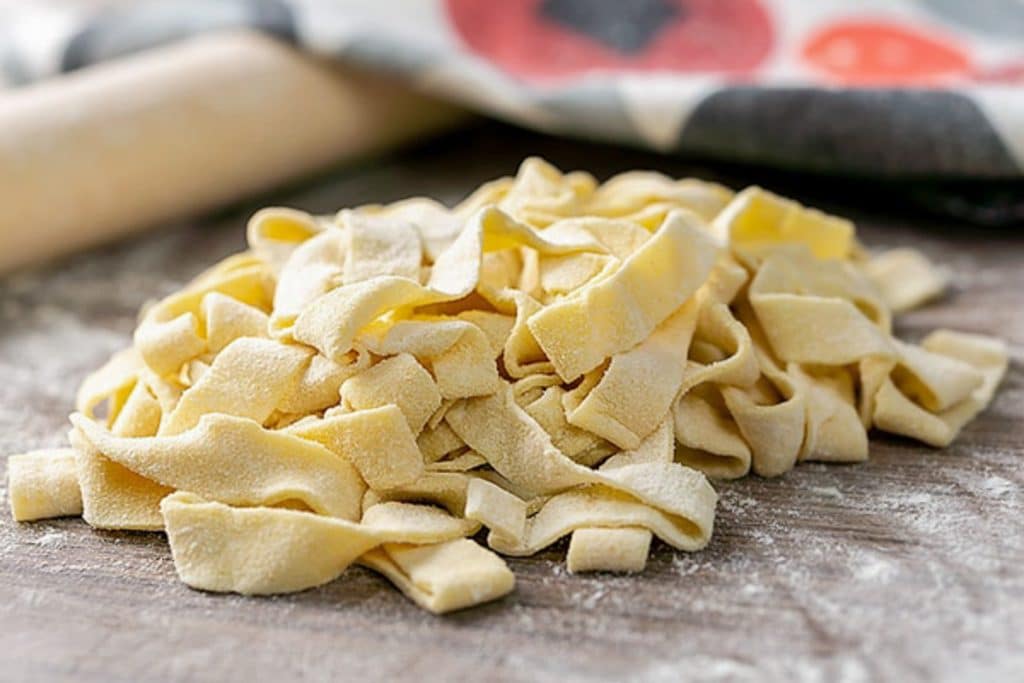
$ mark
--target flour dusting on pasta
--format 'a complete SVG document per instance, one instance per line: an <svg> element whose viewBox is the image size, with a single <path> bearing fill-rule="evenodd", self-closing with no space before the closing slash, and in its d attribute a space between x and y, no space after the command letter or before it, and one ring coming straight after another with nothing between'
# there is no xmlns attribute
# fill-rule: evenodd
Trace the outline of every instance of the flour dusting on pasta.
<svg viewBox="0 0 1024 683"><path fill-rule="evenodd" d="M781 475L801 461L856 462L868 458L868 429L876 428L941 447L990 402L1007 367L1007 347L996 339L939 329L914 345L892 336L892 315L940 295L947 277L916 252L904 249L872 257L857 241L853 224L753 187L737 193L711 183L632 171L599 184L586 172L562 173L540 159L527 159L516 176L487 183L453 209L423 198L342 211L332 218L273 208L257 212L248 225L249 250L228 258L144 312L131 345L86 379L79 390L68 448L10 456L8 470L12 515L20 521L79 514L95 528L166 531L178 576L193 588L253 594L292 592L332 581L354 562L380 572L420 607L439 614L496 599L513 590L514 577L501 556L529 556L568 535L568 570L642 572L654 537L681 551L700 550L711 540L717 496L709 480Z"/></svg>

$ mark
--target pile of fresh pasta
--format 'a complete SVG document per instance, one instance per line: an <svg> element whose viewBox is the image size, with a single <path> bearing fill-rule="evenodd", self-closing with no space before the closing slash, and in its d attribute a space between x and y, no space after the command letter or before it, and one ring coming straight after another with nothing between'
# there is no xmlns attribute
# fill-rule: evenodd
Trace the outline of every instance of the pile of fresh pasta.
<svg viewBox="0 0 1024 683"><path fill-rule="evenodd" d="M858 462L867 458L870 427L943 447L990 401L1007 365L1006 348L993 338L940 330L911 345L892 336L892 315L941 293L945 277L917 253L902 249L871 258L856 240L853 224L753 187L736 194L716 184L633 171L599 184L587 173L563 174L540 159L528 159L515 176L486 184L452 210L426 198L367 206L320 218L289 209L263 209L248 224L249 250L215 265L180 291L145 309L131 345L83 382L72 417L71 448L16 455L8 460L10 505L19 521L79 514L95 528L165 531L180 579L198 589L256 594L295 591L330 582L354 562L380 572L421 607L439 613L495 599L512 591L515 579L501 556L529 556L567 536L569 571L642 571L654 536L680 551L700 550L711 538L716 499L710 479L781 475L800 461Z"/></svg>

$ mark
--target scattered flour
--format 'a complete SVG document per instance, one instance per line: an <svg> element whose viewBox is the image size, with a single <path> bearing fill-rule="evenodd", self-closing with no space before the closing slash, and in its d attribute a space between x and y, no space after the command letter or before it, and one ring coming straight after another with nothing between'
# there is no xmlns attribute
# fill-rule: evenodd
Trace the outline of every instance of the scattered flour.
<svg viewBox="0 0 1024 683"><path fill-rule="evenodd" d="M671 560L673 569L678 576L690 576L704 569L708 569L712 567L710 563L698 561L693 554L685 553L675 553Z"/></svg>
<svg viewBox="0 0 1024 683"><path fill-rule="evenodd" d="M917 506L926 505L932 502L933 498L931 494L923 492L918 492L914 493L909 493L901 497L900 501L903 505L910 506Z"/></svg>
<svg viewBox="0 0 1024 683"><path fill-rule="evenodd" d="M58 547L62 545L66 539L65 533L57 531L50 531L37 538L32 541L36 546L53 547Z"/></svg>
<svg viewBox="0 0 1024 683"><path fill-rule="evenodd" d="M599 586L591 593L583 597L579 604L584 609L591 609L595 608L608 591L603 586Z"/></svg>
<svg viewBox="0 0 1024 683"><path fill-rule="evenodd" d="M862 581L876 581L883 582L889 579L896 571L895 567L887 560L880 558L867 559L863 564L855 568L854 573L855 578Z"/></svg>
<svg viewBox="0 0 1024 683"><path fill-rule="evenodd" d="M997 476L988 476L982 483L982 487L985 492L994 497L1002 497L1020 488L1012 482L1004 478Z"/></svg>
<svg viewBox="0 0 1024 683"><path fill-rule="evenodd" d="M732 489L726 488L719 491L719 504L721 508L736 513L743 512L758 505L756 498L744 495Z"/></svg>
<svg viewBox="0 0 1024 683"><path fill-rule="evenodd" d="M821 496L836 499L843 499L844 496L836 486L811 486L807 489Z"/></svg>

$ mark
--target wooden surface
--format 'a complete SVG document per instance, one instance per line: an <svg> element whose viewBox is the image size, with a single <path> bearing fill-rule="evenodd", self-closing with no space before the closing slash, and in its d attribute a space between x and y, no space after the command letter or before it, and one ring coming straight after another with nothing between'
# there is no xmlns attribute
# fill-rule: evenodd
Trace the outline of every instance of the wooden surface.
<svg viewBox="0 0 1024 683"><path fill-rule="evenodd" d="M585 167L601 175L639 165L718 178L735 185L756 181L855 217L870 246L915 245L954 270L956 287L950 298L901 319L901 332L912 339L937 325L1000 335L1012 344L1013 366L993 405L944 452L881 436L873 442L870 462L860 466L804 465L778 480L751 479L718 485L721 497L714 538L706 551L684 555L658 545L643 576L568 575L563 566L564 544L533 558L510 561L518 579L516 593L497 603L441 618L422 613L376 574L354 568L326 587L272 599L200 594L177 581L164 539L158 534L93 532L78 519L15 525L4 508L0 521L0 680L190 681L394 678L459 680L796 680L1020 680L1024 669L1024 376L1020 365L1024 334L1024 240L916 217L863 184L806 181L772 172L739 168L717 173L646 155L558 141L490 124L399 157L339 172L260 202L0 281L0 454L63 443L75 388L85 373L129 341L137 309L146 300L170 292L199 270L242 246L244 217L259 203L285 203L316 211L422 193L453 201L485 179L512 172L523 153L542 153L565 167Z"/></svg>

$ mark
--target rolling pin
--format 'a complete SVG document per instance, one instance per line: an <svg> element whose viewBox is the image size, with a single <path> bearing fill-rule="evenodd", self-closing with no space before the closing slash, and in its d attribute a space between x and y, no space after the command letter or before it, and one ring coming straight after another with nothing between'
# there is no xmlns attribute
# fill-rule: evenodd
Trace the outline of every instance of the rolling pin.
<svg viewBox="0 0 1024 683"><path fill-rule="evenodd" d="M453 125L463 117L457 109L415 93L394 82L317 59L253 31L211 34L101 64L20 89L0 93L0 272L112 239L132 231L204 212L348 158L367 156Z"/></svg>

